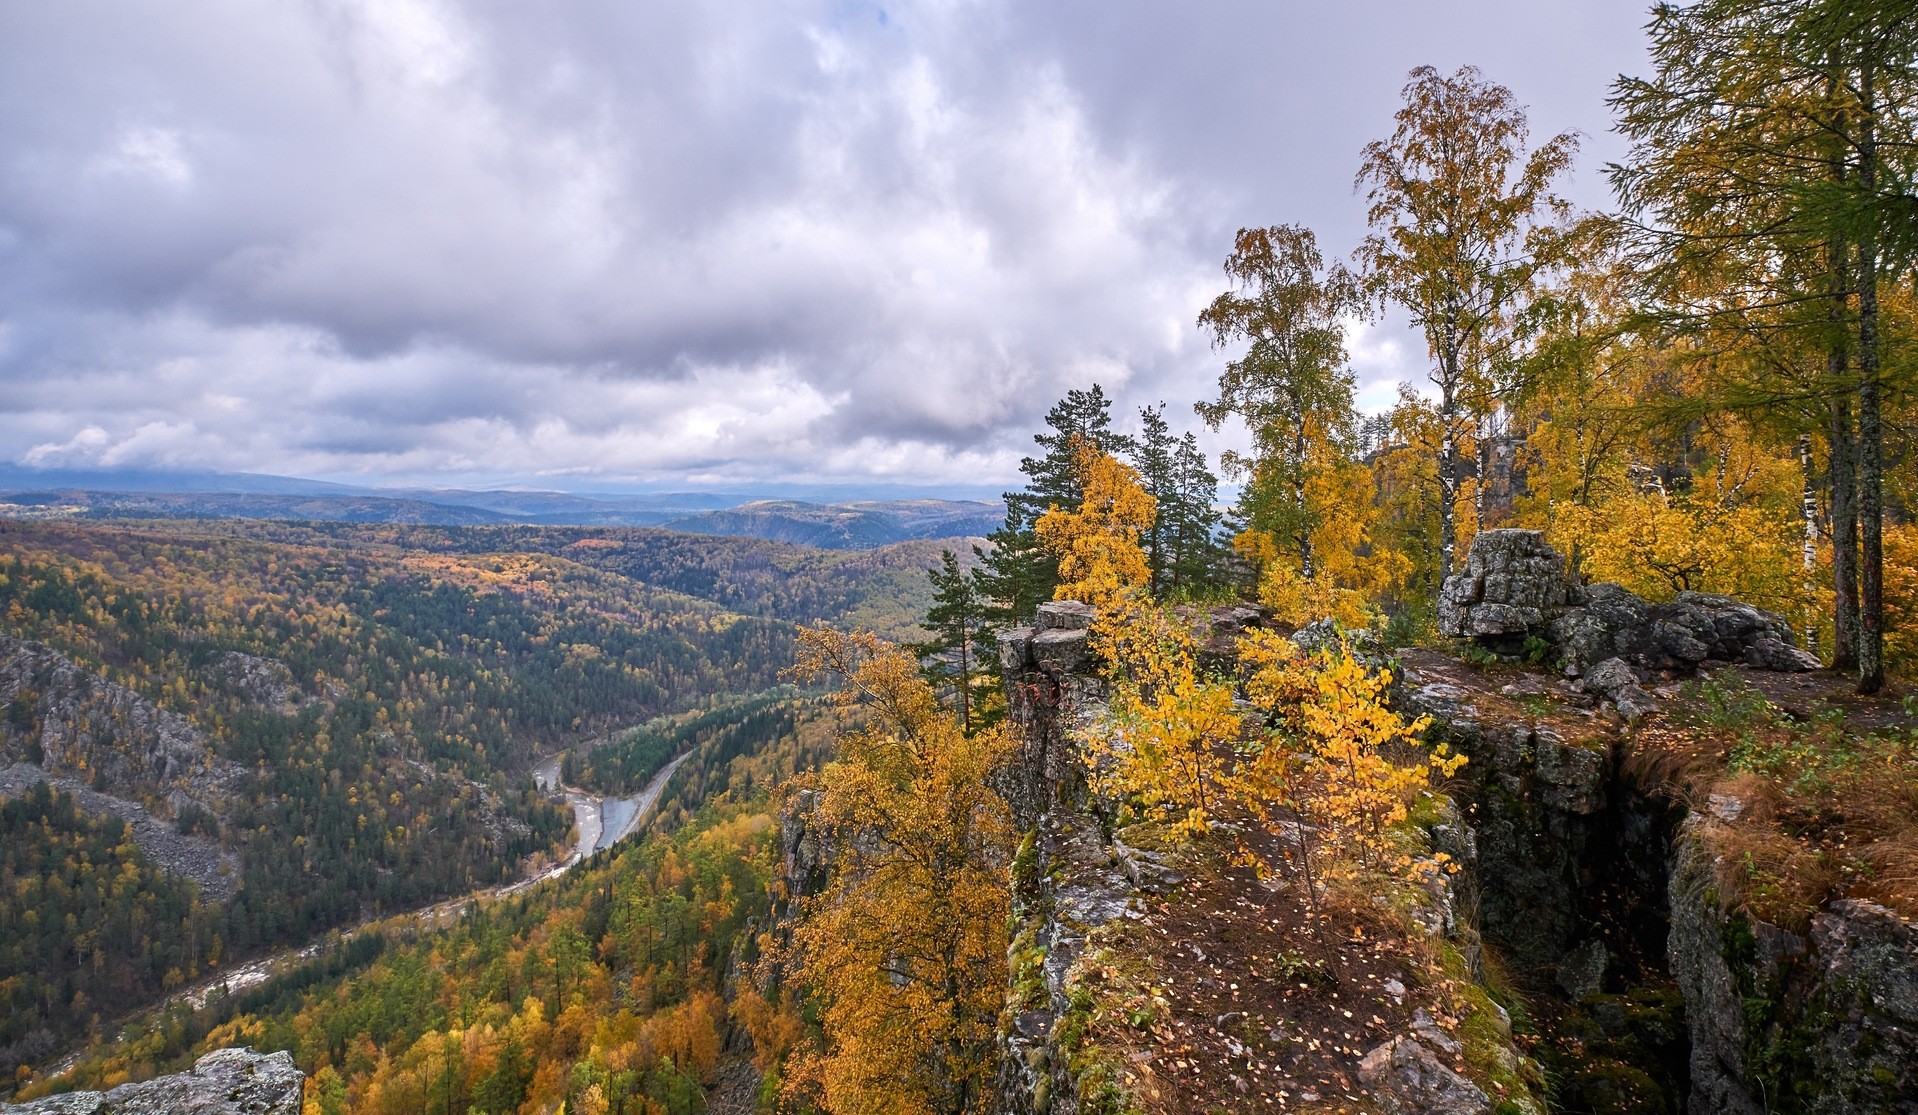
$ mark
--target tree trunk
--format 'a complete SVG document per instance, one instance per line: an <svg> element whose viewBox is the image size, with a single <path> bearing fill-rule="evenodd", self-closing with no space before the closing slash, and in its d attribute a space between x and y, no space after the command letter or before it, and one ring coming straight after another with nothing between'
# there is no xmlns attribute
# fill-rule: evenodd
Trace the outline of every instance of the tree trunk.
<svg viewBox="0 0 1918 1115"><path fill-rule="evenodd" d="M1440 503L1440 555L1438 587L1442 588L1443 582L1453 569L1456 546L1455 504L1458 485L1458 456L1456 432L1456 390L1458 381L1456 352L1449 349L1441 357L1441 403L1440 407L1441 437L1437 466Z"/></svg>
<svg viewBox="0 0 1918 1115"><path fill-rule="evenodd" d="M1859 318L1859 430L1860 452L1859 498L1860 542L1858 654L1857 690L1865 694L1876 693L1884 684L1882 563L1883 459L1878 322L1878 241L1870 219L1862 227L1857 247ZM1869 203L1876 186L1875 96L1873 71L1867 64L1860 73L1861 125L1858 152L1858 191Z"/></svg>
<svg viewBox="0 0 1918 1115"><path fill-rule="evenodd" d="M1856 669L1859 619L1857 572L1858 566L1857 441L1849 398L1841 394L1831 401L1828 445L1830 497L1829 530L1832 542L1832 579L1835 601L1832 669L1849 672ZM1833 352L1831 359L1841 375L1847 358L1841 350Z"/></svg>
<svg viewBox="0 0 1918 1115"><path fill-rule="evenodd" d="M1314 572L1309 520L1305 488L1307 451L1305 419L1302 412L1298 417L1295 429L1295 471L1293 475L1294 496L1298 521L1298 543L1300 550L1302 577L1308 581L1312 579Z"/></svg>

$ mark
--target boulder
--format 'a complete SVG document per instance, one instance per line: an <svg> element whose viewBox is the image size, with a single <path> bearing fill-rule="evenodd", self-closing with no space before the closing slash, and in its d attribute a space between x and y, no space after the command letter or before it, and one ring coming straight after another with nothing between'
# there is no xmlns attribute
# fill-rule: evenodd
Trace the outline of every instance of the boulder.
<svg viewBox="0 0 1918 1115"><path fill-rule="evenodd" d="M296 1068L289 1053L260 1054L249 1048L230 1048L210 1052L197 1060L192 1071L142 1082L123 1084L107 1092L75 1092L18 1105L0 1104L0 1113L7 1115L300 1115L304 1074Z"/></svg>
<svg viewBox="0 0 1918 1115"><path fill-rule="evenodd" d="M1437 621L1440 634L1452 637L1510 641L1543 633L1567 599L1568 590L1563 559L1539 531L1496 528L1475 535L1463 569L1445 579L1439 596Z"/></svg>
<svg viewBox="0 0 1918 1115"><path fill-rule="evenodd" d="M1379 1102L1380 1109L1390 1115L1480 1115L1493 1109L1486 1093L1442 1062L1434 1052L1414 1037L1403 1036L1374 1048L1361 1060L1357 1074Z"/></svg>
<svg viewBox="0 0 1918 1115"><path fill-rule="evenodd" d="M1790 626L1777 616L1727 596L1684 591L1668 602L1651 604L1617 584L1603 583L1588 587L1582 603L1563 610L1550 626L1551 639L1569 666L1583 673L1589 686L1619 701L1618 690L1627 685L1621 665L1637 671L1691 672L1706 662L1739 662L1759 669L1796 672L1818 669L1818 659L1798 647ZM1594 680L1594 672L1603 670L1605 682Z"/></svg>

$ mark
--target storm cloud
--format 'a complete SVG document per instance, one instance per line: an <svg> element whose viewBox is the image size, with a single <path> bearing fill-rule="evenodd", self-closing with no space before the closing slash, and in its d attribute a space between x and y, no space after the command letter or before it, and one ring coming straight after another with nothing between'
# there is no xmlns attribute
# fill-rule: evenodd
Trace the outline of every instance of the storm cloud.
<svg viewBox="0 0 1918 1115"><path fill-rule="evenodd" d="M1363 230L1352 178L1362 143L1389 130L1399 87L1411 66L1478 64L1532 107L1535 132L1588 132L1576 199L1603 205L1607 84L1642 63L1637 6L1612 2L1017 4L1011 2L666 4L340 0L63 3L0 8L0 458L43 466L214 468L384 482L536 484L870 482L976 489L1008 481L1044 409L1066 389L1101 381L1129 406L1165 399L1185 425L1220 361L1193 325L1237 226L1288 221L1313 225L1333 252L1347 251ZM1417 342L1389 321L1354 331L1364 402L1382 406L1394 380L1422 375Z"/></svg>

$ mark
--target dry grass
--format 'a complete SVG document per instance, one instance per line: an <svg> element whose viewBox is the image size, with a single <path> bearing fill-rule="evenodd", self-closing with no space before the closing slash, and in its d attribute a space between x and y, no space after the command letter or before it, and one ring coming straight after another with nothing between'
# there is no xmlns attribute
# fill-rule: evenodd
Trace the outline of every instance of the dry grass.
<svg viewBox="0 0 1918 1115"><path fill-rule="evenodd" d="M1715 817L1723 887L1756 917L1801 933L1819 904L1847 894L1879 902L1907 917L1918 917L1918 724L1901 705L1886 700L1864 707L1833 677L1831 700L1803 702L1789 716L1738 673L1727 671L1693 688L1667 718L1641 732L1627 758L1627 772L1644 785L1662 786ZM1808 684L1802 674L1792 684L1800 691Z"/></svg>

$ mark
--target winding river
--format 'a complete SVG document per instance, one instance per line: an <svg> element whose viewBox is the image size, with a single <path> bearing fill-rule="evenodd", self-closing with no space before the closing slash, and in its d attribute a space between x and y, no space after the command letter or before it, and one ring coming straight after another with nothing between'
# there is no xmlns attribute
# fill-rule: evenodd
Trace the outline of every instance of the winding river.
<svg viewBox="0 0 1918 1115"><path fill-rule="evenodd" d="M562 794L573 809L580 838L566 858L554 866L522 880L421 907L406 914L387 915L375 920L383 922L410 915L426 926L449 922L473 903L512 895L547 880L559 877L595 853L611 847L636 831L649 817L674 773L693 753L689 749L660 769L637 794L629 797L602 797L559 783L560 754L542 761L535 769L535 781L543 791ZM184 1001L199 1010L216 990L231 993L259 985L288 968L317 956L324 941L272 954L235 967L173 995L162 1006ZM344 938L360 931L363 925L342 932ZM71 1058L60 1070L70 1066Z"/></svg>

